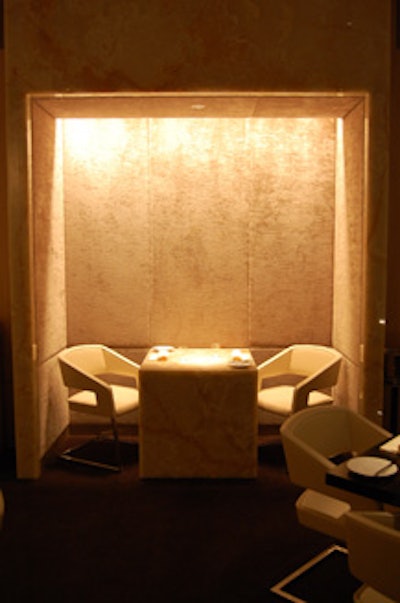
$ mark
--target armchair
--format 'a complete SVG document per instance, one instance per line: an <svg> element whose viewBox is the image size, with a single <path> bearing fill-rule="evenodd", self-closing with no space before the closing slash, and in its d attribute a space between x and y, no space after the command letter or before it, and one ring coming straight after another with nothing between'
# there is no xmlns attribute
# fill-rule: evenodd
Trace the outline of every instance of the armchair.
<svg viewBox="0 0 400 603"><path fill-rule="evenodd" d="M115 464L108 464L95 461L91 461L75 455L71 449L60 455L63 459L119 471L121 467L121 455L117 421L118 417L135 409L139 404L138 384L139 380L139 365L103 345L96 345L86 344L67 348L58 355L58 360L64 384L71 390L68 398L68 402L70 410L98 416L107 417L111 423L115 447ZM118 383L121 378L128 378L135 383L129 385Z"/></svg>
<svg viewBox="0 0 400 603"><path fill-rule="evenodd" d="M337 382L343 355L333 348L316 345L299 344L290 346L258 366L258 406L260 410L275 415L281 420L309 406L332 404L333 400L330 392L322 391L333 387ZM279 379L279 384L275 383L269 386L264 384L265 380L270 378ZM293 382L296 377L298 382Z"/></svg>
<svg viewBox="0 0 400 603"><path fill-rule="evenodd" d="M284 421L280 429L288 473L292 483L305 489L295 503L297 517L300 524L329 536L345 544L348 537L346 519L353 509L370 509L376 511L380 509L380 505L372 500L328 486L325 482L326 472L335 465L334 460L337 455L359 453L387 439L391 434L362 416L344 407L331 405L304 409L294 414ZM284 597L284 589L292 580L335 552L347 553L347 548L334 544L326 550L274 586L271 590Z"/></svg>

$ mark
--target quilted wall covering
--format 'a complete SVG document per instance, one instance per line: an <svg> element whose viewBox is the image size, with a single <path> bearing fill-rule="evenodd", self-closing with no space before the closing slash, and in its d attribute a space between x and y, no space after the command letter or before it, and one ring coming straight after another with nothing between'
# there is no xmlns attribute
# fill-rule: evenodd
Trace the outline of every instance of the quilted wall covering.
<svg viewBox="0 0 400 603"><path fill-rule="evenodd" d="M98 341L121 347L144 347L156 343L203 346L218 342L223 345L283 346L292 342L331 343L335 185L335 121L331 119L148 119L68 119L63 121L63 191L65 212L68 343Z"/></svg>

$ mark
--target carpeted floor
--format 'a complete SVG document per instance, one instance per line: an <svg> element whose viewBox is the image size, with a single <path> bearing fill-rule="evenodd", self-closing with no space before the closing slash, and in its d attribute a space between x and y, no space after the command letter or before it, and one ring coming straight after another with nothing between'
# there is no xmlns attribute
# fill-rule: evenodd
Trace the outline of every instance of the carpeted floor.
<svg viewBox="0 0 400 603"><path fill-rule="evenodd" d="M271 586L330 544L332 540L300 526L295 518L294 501L301 491L288 481L279 437L271 434L259 451L259 477L255 480L157 480L143 481L138 478L137 448L130 446L125 449L123 472L116 474L65 464L50 458L45 465L42 477L36 481L3 480L0 484L6 500L6 512L3 530L0 534L0 599L2 603L90 603L128 602L143 603L262 603L283 601L268 590ZM350 603L354 583L345 566L340 572L344 595L340 603ZM321 591L312 601L330 602L326 574L313 589Z"/></svg>

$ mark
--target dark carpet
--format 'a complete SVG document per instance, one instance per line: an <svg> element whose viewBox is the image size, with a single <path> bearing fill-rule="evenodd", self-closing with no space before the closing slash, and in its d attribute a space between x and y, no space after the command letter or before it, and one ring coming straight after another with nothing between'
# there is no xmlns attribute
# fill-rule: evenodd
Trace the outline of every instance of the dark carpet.
<svg viewBox="0 0 400 603"><path fill-rule="evenodd" d="M123 602L148 603L259 603L278 602L283 600L269 591L271 586L332 543L331 539L299 526L295 514L294 503L301 490L289 483L279 436L270 435L259 450L259 477L255 480L141 480L138 476L137 447L131 445L124 448L124 470L119 474L64 463L51 457L46 460L41 478L36 481L4 479L0 482L6 501L6 512L3 530L0 534L0 602L5 603L90 603ZM331 579L343 586L340 603L350 603L355 584L345 566L340 569L340 581L334 572ZM329 602L329 573L313 587L313 601Z"/></svg>

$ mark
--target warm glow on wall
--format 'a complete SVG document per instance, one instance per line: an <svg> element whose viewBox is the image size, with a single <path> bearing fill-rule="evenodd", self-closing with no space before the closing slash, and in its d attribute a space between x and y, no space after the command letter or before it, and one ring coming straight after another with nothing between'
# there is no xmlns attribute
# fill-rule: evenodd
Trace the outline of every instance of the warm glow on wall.
<svg viewBox="0 0 400 603"><path fill-rule="evenodd" d="M144 118L64 119L64 200L66 219L66 258L68 325L71 340L85 341L95 336L97 340L131 342L140 347L162 340L172 345L209 346L213 340L229 347L269 341L278 344L288 339L329 341L332 294L332 268L335 119L207 118Z"/></svg>
<svg viewBox="0 0 400 603"><path fill-rule="evenodd" d="M126 146L129 124L126 120L117 118L111 119L83 119L79 118L75 119L63 119L64 130L68 135L68 144L70 153L75 157L76 161L94 163L98 166L104 165L104 169L109 169L115 160L120 157L121 151ZM135 152L135 147L130 148L130 154Z"/></svg>
<svg viewBox="0 0 400 603"><path fill-rule="evenodd" d="M196 149L193 138L193 128L188 128L187 119L175 119L154 120L150 120L150 135L158 135L157 153L160 155L168 155L177 152L177 149L184 148L193 155L199 155L199 151L204 153L207 149L207 143L202 134L202 120L195 121L197 134L196 139L198 144Z"/></svg>
<svg viewBox="0 0 400 603"><path fill-rule="evenodd" d="M274 149L274 169L283 172L290 168L294 153L300 153L306 165L313 150L313 143L307 133L311 122L315 123L315 119L296 119L296 132L294 136L290 134L293 121L285 119L245 118L145 118L141 119L103 118L69 118L56 120L64 125L64 137L68 146L68 152L75 162L85 164L94 172L103 169L108 172L116 162L138 160L143 160L144 155L156 151L158 157L170 157L178 153L186 155L186 163L194 168L208 162L211 155L215 154L215 148L219 149L218 161L229 161L234 155ZM140 139L131 135L134 130L140 131ZM269 127L273 121L274 128Z"/></svg>

